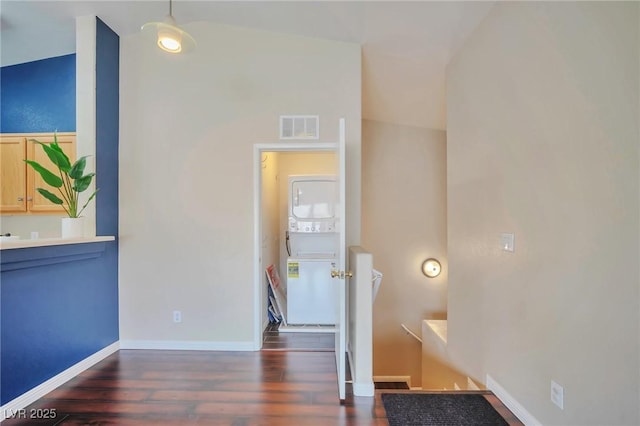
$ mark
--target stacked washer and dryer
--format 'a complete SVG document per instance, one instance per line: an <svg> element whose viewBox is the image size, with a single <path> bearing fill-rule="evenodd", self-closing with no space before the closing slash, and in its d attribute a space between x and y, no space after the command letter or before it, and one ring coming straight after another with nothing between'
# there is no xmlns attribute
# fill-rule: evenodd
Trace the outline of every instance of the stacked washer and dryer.
<svg viewBox="0 0 640 426"><path fill-rule="evenodd" d="M288 228L286 232L286 243L288 255L286 276L287 300L287 323L294 325L334 325L337 312L337 290L335 282L331 277L331 270L335 268L339 240L336 223L336 201L337 197L335 176L319 175L297 175L288 177Z"/></svg>

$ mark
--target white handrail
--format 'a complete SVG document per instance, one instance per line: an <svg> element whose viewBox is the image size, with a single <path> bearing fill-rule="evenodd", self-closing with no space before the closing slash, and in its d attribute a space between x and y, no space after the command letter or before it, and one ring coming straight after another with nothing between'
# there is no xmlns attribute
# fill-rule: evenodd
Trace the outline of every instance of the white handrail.
<svg viewBox="0 0 640 426"><path fill-rule="evenodd" d="M419 342L422 343L422 339L403 324L401 324L401 326L406 332L406 333L410 335Z"/></svg>

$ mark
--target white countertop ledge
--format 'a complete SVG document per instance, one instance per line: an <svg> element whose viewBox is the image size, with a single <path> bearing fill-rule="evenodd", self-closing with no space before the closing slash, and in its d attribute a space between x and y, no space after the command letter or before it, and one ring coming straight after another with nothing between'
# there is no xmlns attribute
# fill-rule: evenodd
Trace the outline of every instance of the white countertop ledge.
<svg viewBox="0 0 640 426"><path fill-rule="evenodd" d="M54 238L32 239L26 239L8 240L0 242L0 250L4 250L24 248L40 247L49 246L93 243L98 242L115 241L115 236L97 236L95 237L91 237L71 239Z"/></svg>

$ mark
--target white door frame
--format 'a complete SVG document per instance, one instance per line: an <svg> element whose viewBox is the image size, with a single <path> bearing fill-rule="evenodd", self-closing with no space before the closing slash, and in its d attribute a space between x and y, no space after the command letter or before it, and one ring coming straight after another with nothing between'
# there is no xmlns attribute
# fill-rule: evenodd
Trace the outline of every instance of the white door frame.
<svg viewBox="0 0 640 426"><path fill-rule="evenodd" d="M253 258L254 276L254 350L260 350L262 346L263 335L262 312L263 292L266 290L262 284L262 279L264 276L264 270L261 266L261 250L262 246L261 242L262 228L261 218L262 216L262 202L261 198L262 184L262 154L265 152L309 152L330 151L335 152L338 146L338 143L310 142L276 142L270 143L254 144L254 156L253 160L254 180L253 191L254 213L254 254Z"/></svg>

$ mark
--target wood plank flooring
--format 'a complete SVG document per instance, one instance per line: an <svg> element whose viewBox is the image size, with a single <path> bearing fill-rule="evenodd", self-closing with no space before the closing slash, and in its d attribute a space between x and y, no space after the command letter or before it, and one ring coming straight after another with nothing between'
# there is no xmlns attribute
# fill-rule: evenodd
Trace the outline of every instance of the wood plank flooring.
<svg viewBox="0 0 640 426"><path fill-rule="evenodd" d="M295 426L328 425L388 425L380 396L381 392L403 392L392 390L378 390L375 398L354 397L348 385L347 399L342 403L338 400L334 352L284 351L232 352L120 350L36 402L14 417L3 422L4 426L25 425L232 425L291 425ZM522 425L492 394L486 392L486 397L511 425ZM55 418L41 419L47 413Z"/></svg>
<svg viewBox="0 0 640 426"><path fill-rule="evenodd" d="M278 328L278 324L271 324L264 330L263 337L263 346L262 350L287 351L324 351L333 352L335 344L335 336L333 333L311 332L280 332Z"/></svg>
<svg viewBox="0 0 640 426"><path fill-rule="evenodd" d="M7 419L3 425L139 425L351 425L387 425L384 413L375 410L375 399L350 396L343 405L338 401L334 352L289 352L285 351L239 352L213 352L121 350L47 395L26 409L26 418ZM56 418L39 420L29 417L30 413L44 413L43 409L55 410Z"/></svg>

